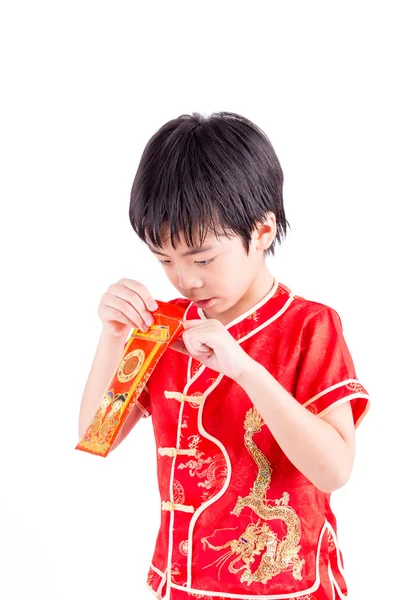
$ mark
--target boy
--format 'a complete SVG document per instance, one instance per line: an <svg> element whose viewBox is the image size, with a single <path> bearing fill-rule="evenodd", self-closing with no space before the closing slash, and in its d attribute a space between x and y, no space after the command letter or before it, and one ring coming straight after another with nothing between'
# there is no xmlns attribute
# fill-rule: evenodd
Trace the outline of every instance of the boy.
<svg viewBox="0 0 400 600"><path fill-rule="evenodd" d="M283 172L268 137L250 121L237 114L223 112L207 118L198 114L184 115L165 124L147 143L133 183L129 215L132 227L160 262L181 297L169 301L185 308L183 335L163 355L118 438L119 444L141 417L151 414L158 453L158 477L161 501L161 524L148 577L149 588L162 600L207 599L274 599L323 600L347 596L335 517L330 507L330 494L348 481L355 456L355 430L370 407L368 393L358 380L337 312L329 306L299 297L270 273L264 259L285 236L287 225L282 199ZM136 281L125 279L110 286L100 302L99 314L104 326L81 406L80 430L82 434L112 373L132 325L147 330L144 320L156 307L148 290Z"/></svg>

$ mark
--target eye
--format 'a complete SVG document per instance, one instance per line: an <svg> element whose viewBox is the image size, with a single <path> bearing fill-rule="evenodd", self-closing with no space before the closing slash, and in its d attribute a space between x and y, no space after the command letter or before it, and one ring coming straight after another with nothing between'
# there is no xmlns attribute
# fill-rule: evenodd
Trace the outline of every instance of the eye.
<svg viewBox="0 0 400 600"><path fill-rule="evenodd" d="M211 263L213 259L209 259L211 260L200 261L196 261L194 262L200 266L205 266Z"/></svg>
<svg viewBox="0 0 400 600"><path fill-rule="evenodd" d="M211 260L199 261L195 261L196 264L201 267L206 266L211 263L214 259L209 259ZM165 266L170 266L170 261L161 260L157 261L161 264Z"/></svg>

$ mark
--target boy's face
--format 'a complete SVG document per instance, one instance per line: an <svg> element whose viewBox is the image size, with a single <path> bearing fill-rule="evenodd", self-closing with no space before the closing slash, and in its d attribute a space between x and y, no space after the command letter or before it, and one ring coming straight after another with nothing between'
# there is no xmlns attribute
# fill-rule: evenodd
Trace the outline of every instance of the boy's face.
<svg viewBox="0 0 400 600"><path fill-rule="evenodd" d="M163 236L163 245L161 249L157 249L148 244L150 249L161 263L168 278L181 295L193 301L213 299L209 305L202 307L207 318L219 318L223 323L237 316L235 313L241 314L268 293L272 279L264 260L263 250L270 246L275 236L275 215L272 214L267 223L262 225L254 232L248 256L246 253L242 238L237 236L229 238L225 236L216 237L212 234L207 235L199 252L188 254L192 250L187 246L182 233L174 251L169 239L169 233Z"/></svg>

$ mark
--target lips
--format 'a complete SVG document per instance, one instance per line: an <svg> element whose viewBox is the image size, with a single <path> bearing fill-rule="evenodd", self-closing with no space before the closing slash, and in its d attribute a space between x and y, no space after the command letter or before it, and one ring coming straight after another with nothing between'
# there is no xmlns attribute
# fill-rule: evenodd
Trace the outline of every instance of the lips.
<svg viewBox="0 0 400 600"><path fill-rule="evenodd" d="M215 301L216 301L215 297L212 297L206 300L194 300L193 303L199 308L205 309L209 308L214 305Z"/></svg>

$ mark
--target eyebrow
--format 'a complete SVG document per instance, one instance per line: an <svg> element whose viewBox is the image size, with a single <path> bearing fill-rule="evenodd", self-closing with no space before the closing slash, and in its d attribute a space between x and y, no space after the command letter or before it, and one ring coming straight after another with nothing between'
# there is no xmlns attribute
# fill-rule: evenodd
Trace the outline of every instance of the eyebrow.
<svg viewBox="0 0 400 600"><path fill-rule="evenodd" d="M186 251L182 253L182 256L193 255L205 252L214 249L214 246L210 245L206 246L204 246L200 248L193 248ZM154 249L149 245L148 244L149 250L155 254L159 254L164 256L168 256L168 255L158 250Z"/></svg>

